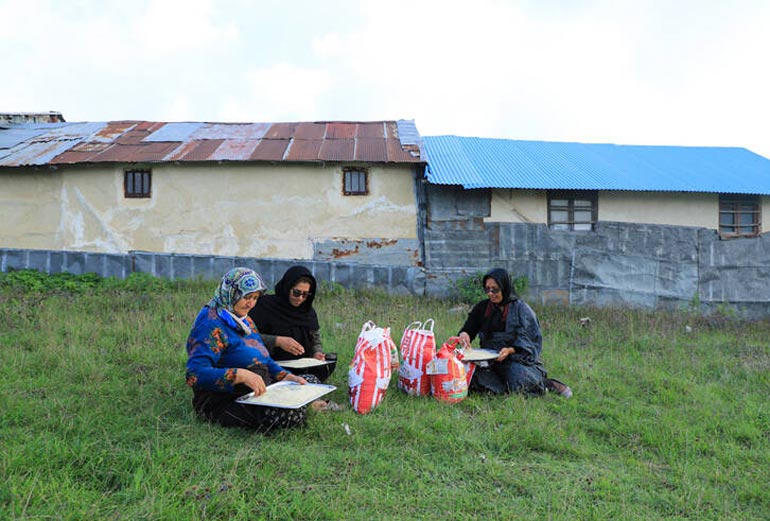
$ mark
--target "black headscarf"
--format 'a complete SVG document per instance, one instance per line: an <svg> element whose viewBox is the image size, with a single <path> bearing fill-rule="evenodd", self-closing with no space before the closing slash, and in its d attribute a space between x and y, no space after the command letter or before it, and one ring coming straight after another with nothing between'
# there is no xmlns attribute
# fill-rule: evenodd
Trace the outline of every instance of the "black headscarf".
<svg viewBox="0 0 770 521"><path fill-rule="evenodd" d="M261 297L249 314L260 332L271 335L292 337L297 341L307 350L312 347L311 331L316 331L320 328L316 312L312 306L317 289L316 279L308 269L302 266L293 266L287 270L275 287L275 294ZM289 300L289 292L301 276L310 279L310 294L299 307L294 307Z"/></svg>
<svg viewBox="0 0 770 521"><path fill-rule="evenodd" d="M494 280L500 289L502 294L502 301L496 305L489 300L487 304L481 329L483 334L505 330L505 323L507 316L508 304L518 298L513 291L509 274L505 269L498 268L491 271L482 277L482 289L486 287L486 281L490 279Z"/></svg>

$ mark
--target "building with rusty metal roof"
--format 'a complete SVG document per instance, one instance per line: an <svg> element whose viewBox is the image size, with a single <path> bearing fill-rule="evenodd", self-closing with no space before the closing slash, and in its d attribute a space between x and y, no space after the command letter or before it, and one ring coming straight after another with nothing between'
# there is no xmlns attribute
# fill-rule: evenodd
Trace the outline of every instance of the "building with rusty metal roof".
<svg viewBox="0 0 770 521"><path fill-rule="evenodd" d="M422 161L420 154L420 138L413 121L256 123L206 123L200 122L170 123L141 121L73 122L42 123L36 119L30 121L6 120L0 114L0 167L47 166L110 163L215 162L238 161L296 162L351 161L379 163L418 163Z"/></svg>
<svg viewBox="0 0 770 521"><path fill-rule="evenodd" d="M424 170L419 131L412 120L236 123L120 121L100 122L42 122L33 119L22 121L0 118L0 203L3 215L0 232L5 247L95 251L114 253L140 250L171 253L290 258L294 259L345 258L419 265L415 192Z"/></svg>

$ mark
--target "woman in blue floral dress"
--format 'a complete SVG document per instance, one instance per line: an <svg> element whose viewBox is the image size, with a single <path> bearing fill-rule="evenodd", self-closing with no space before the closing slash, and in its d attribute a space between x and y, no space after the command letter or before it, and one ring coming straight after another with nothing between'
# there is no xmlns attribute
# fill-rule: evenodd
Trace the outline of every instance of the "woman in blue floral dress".
<svg viewBox="0 0 770 521"><path fill-rule="evenodd" d="M319 382L313 377L297 376L282 368L270 357L262 339L248 313L266 288L261 277L251 269L239 267L232 269L225 274L213 297L201 310L194 321L187 343L188 355L186 381L193 391L193 407L200 417L222 425L249 428L264 432L301 425L306 421L307 407L288 409L249 405L236 402L237 398L252 391L257 395L264 394L266 386L276 381L286 380L304 384L308 381Z"/></svg>

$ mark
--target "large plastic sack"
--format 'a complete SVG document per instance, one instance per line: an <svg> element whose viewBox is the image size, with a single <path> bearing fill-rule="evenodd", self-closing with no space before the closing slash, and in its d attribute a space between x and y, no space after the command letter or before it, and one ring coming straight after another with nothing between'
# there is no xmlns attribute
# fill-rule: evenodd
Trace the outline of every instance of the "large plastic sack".
<svg viewBox="0 0 770 521"><path fill-rule="evenodd" d="M410 395L417 396L427 396L431 394L430 379L426 372L428 363L436 357L436 345L433 331L434 323L433 319L429 319L422 323L418 321L408 325L405 329L400 344L401 366L399 370L398 388Z"/></svg>
<svg viewBox="0 0 770 521"><path fill-rule="evenodd" d="M466 398L468 393L468 382L466 378L466 370L462 360L463 355L456 347L458 342L444 343L434 359L427 365L427 372L430 378L432 394L437 400L449 403L457 403Z"/></svg>
<svg viewBox="0 0 770 521"><path fill-rule="evenodd" d="M371 411L381 403L388 388L392 372L392 355L397 349L390 336L390 328L377 327L373 321L367 321L363 326L357 342L353 358L349 367L348 376L349 397L352 410L360 414L365 414Z"/></svg>

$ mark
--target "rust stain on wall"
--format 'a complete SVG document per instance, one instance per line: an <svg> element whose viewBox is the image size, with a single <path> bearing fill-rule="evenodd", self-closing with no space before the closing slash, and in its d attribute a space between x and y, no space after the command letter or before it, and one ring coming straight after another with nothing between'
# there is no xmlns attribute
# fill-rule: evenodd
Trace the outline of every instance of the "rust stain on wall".
<svg viewBox="0 0 770 521"><path fill-rule="evenodd" d="M357 254L359 253L359 247L357 246L350 250L344 250L336 248L332 249L331 254L333 258L338 259Z"/></svg>
<svg viewBox="0 0 770 521"><path fill-rule="evenodd" d="M398 240L396 239L392 239L390 240L370 241L366 242L366 246L370 248L381 248L385 246L391 246L397 244Z"/></svg>

